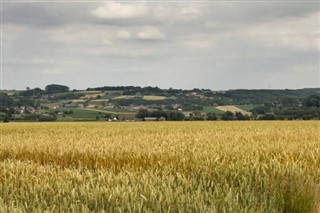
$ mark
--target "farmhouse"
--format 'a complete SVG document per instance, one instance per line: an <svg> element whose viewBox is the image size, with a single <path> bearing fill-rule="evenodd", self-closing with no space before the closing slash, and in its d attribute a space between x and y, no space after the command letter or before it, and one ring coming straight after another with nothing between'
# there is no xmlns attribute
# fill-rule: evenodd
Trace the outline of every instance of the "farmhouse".
<svg viewBox="0 0 320 213"><path fill-rule="evenodd" d="M144 121L158 121L158 118L156 117L146 117L145 116Z"/></svg>
<svg viewBox="0 0 320 213"><path fill-rule="evenodd" d="M196 115L192 112L183 112L184 116L187 118L189 118L194 116Z"/></svg>
<svg viewBox="0 0 320 213"><path fill-rule="evenodd" d="M162 116L157 120L162 121L166 121L166 118Z"/></svg>

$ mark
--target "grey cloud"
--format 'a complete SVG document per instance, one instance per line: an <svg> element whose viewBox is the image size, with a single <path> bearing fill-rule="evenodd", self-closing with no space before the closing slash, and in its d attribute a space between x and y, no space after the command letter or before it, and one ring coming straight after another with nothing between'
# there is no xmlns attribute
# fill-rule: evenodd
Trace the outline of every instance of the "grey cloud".
<svg viewBox="0 0 320 213"><path fill-rule="evenodd" d="M303 1L295 2L293 1L289 3L288 2L278 1L272 2L274 3L264 1L255 3L251 2L232 2L234 3L227 2L221 3L213 1L209 3L205 9L208 16L213 20L219 20L220 23L224 24L228 22L244 22L248 23L266 21L287 17L299 17L307 15L319 11L319 3L315 2L301 2Z"/></svg>
<svg viewBox="0 0 320 213"><path fill-rule="evenodd" d="M90 17L88 9L94 6L93 4L80 3L80 4L64 2L62 3L55 3L51 2L35 3L27 2L29 3L5 2L3 5L3 23L11 23L16 24L37 26L46 27L54 26L59 25L63 25L67 23L84 22L88 22Z"/></svg>
<svg viewBox="0 0 320 213"><path fill-rule="evenodd" d="M319 43L319 8L316 2L290 2L290 4L282 2L217 2L204 2L198 3L182 2L178 3L144 2L135 3L133 2L117 3L97 12L99 8L105 8L105 3L4 3L3 42L3 88L43 87L50 83L59 83L68 85L73 88L82 88L109 85L132 85L189 88L195 87L217 89L240 88L267 88L270 81L273 88L290 88L319 86L319 49L315 44ZM110 10L113 7L117 8L111 14Z"/></svg>

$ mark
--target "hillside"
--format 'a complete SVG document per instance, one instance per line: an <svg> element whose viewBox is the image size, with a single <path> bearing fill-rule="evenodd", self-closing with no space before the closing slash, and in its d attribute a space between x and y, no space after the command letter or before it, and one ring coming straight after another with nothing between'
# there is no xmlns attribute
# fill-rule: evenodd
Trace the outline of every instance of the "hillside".
<svg viewBox="0 0 320 213"><path fill-rule="evenodd" d="M25 121L79 121L116 120L131 121L135 119L142 120L146 117L152 117L158 119L162 117L166 120L234 120L265 119L269 120L278 119L318 119L320 115L319 104L320 106L320 88L292 90L243 90L213 91L206 89L194 89L190 90L172 89L161 89L157 87L136 87L130 86L89 88L85 90L70 90L68 86L52 84L47 86L44 90L37 88L20 91L11 90L9 91L1 91L0 108L0 119L4 120Z"/></svg>

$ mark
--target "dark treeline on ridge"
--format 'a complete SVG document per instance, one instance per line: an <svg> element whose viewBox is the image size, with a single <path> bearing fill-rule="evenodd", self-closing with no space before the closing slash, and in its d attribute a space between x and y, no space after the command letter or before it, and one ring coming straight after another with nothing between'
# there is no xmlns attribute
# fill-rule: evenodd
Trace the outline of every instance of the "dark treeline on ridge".
<svg viewBox="0 0 320 213"><path fill-rule="evenodd" d="M158 87L122 86L107 86L92 88L88 88L84 90L71 90L68 86L55 84L51 84L42 89L37 87L32 89L28 87L24 90L4 90L0 91L0 120L6 121L13 120L17 121L30 120L38 121L47 120L59 120L63 121L112 119L119 120L137 119L146 120L143 118L153 118L165 120L285 120L300 119L307 120L320 118L320 88L290 89L277 90L257 89L240 89L221 91L215 91L208 89L200 89L196 88L187 90L170 88L168 89L162 89Z"/></svg>

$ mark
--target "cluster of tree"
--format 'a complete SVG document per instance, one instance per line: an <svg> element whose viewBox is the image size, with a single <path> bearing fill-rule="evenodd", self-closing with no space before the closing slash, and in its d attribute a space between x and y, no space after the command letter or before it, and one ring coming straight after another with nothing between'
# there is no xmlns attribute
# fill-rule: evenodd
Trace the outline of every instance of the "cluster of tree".
<svg viewBox="0 0 320 213"><path fill-rule="evenodd" d="M15 118L14 120L19 120L32 121L47 122L52 121L56 121L57 119L57 115L53 112L47 112L49 113L41 114L26 114L19 118Z"/></svg>
<svg viewBox="0 0 320 213"><path fill-rule="evenodd" d="M245 115L240 112L236 112L234 113L230 111L228 111L224 113L220 116L218 116L214 113L209 113L205 116L191 114L190 116L186 117L183 113L174 111L165 111L159 110L151 111L145 110L141 110L137 113L136 118L142 119L146 117L154 117L158 118L163 117L167 119L165 120L184 121L182 120L191 121L202 121L206 120L210 121L221 120L249 120L251 119L249 115Z"/></svg>
<svg viewBox="0 0 320 213"><path fill-rule="evenodd" d="M45 91L48 93L58 93L69 92L70 88L67 86L55 84L51 84L49 85L48 85L45 87Z"/></svg>
<svg viewBox="0 0 320 213"><path fill-rule="evenodd" d="M224 112L221 116L221 120L250 120L250 116L248 115L244 115L244 114L240 112L236 112L234 113L230 111L228 111Z"/></svg>
<svg viewBox="0 0 320 213"><path fill-rule="evenodd" d="M142 98L119 99L113 99L109 101L113 103L116 105L122 106L139 105L143 105L148 106L152 105L161 106L167 106L167 109L170 109L170 107L174 104L180 105L183 109L183 110L190 111L199 111L203 110L203 106L206 106L211 105L216 102L212 100L205 99L197 97L180 97L173 99L169 98L162 100L146 100Z"/></svg>
<svg viewBox="0 0 320 213"><path fill-rule="evenodd" d="M143 118L149 117L153 117L160 118L162 117L166 119L166 120L175 121L183 121L185 117L183 113L174 111L165 111L159 110L149 111L145 109L141 110L140 109L136 116L136 118L145 119Z"/></svg>
<svg viewBox="0 0 320 213"><path fill-rule="evenodd" d="M39 102L36 99L27 97L18 97L20 98L10 96L6 93L0 93L0 107L12 108L13 107L28 106L35 107L35 108L39 106Z"/></svg>
<svg viewBox="0 0 320 213"><path fill-rule="evenodd" d="M14 106L15 100L6 93L0 92L0 106L5 107L9 107Z"/></svg>
<svg viewBox="0 0 320 213"><path fill-rule="evenodd" d="M316 94L309 96L306 100L305 98L304 105L307 107L315 107L319 108L320 106L320 94Z"/></svg>
<svg viewBox="0 0 320 213"><path fill-rule="evenodd" d="M78 93L67 93L63 94L60 94L56 96L50 98L50 100L66 100L73 99L77 99L83 96L84 96L84 94Z"/></svg>
<svg viewBox="0 0 320 213"><path fill-rule="evenodd" d="M213 95L212 91L208 89L201 89L195 88L191 90L174 89L172 88L166 89L162 89L156 86L157 87L146 86L148 87L132 86L103 86L105 87L87 88L87 91L99 90L102 91L116 91L123 92L123 95L133 95L137 94L146 95L161 95L169 97L171 96L178 95L193 93L197 93L209 96Z"/></svg>
<svg viewBox="0 0 320 213"><path fill-rule="evenodd" d="M27 88L29 89L19 92L19 95L25 97L29 97L34 96L32 97L37 97L41 96L44 92L43 90L37 87L38 88L31 89Z"/></svg>
<svg viewBox="0 0 320 213"><path fill-rule="evenodd" d="M203 108L203 106L207 106L212 104L212 101L207 99L203 99L199 97L191 97L187 96L189 97L179 97L175 99L174 100L175 103L178 104L184 108L184 109L189 110L202 110Z"/></svg>
<svg viewBox="0 0 320 213"><path fill-rule="evenodd" d="M252 113L257 116L258 119L265 120L269 120L300 119L306 120L315 119L320 119L320 94L313 94L299 102L294 98L290 98L286 97L278 102L272 104L267 102L263 105L258 106L251 110ZM302 104L296 104L300 102Z"/></svg>
<svg viewBox="0 0 320 213"><path fill-rule="evenodd" d="M275 102L279 102L285 105L291 105L289 106L295 105L301 100L305 99L314 94L316 94L320 92L320 88L309 88L311 89L306 89L288 90L290 89L282 90L243 90L245 89L237 90L230 90L225 92L222 96L229 98L232 100L232 104L262 104L268 102L272 103Z"/></svg>
<svg viewBox="0 0 320 213"><path fill-rule="evenodd" d="M38 88L30 89L28 86L26 90L22 91L19 92L19 96L28 97L39 97L44 94L53 93L58 93L69 92L69 87L62 85L54 84L50 84L45 87L45 90L41 90L43 89L36 87Z"/></svg>

